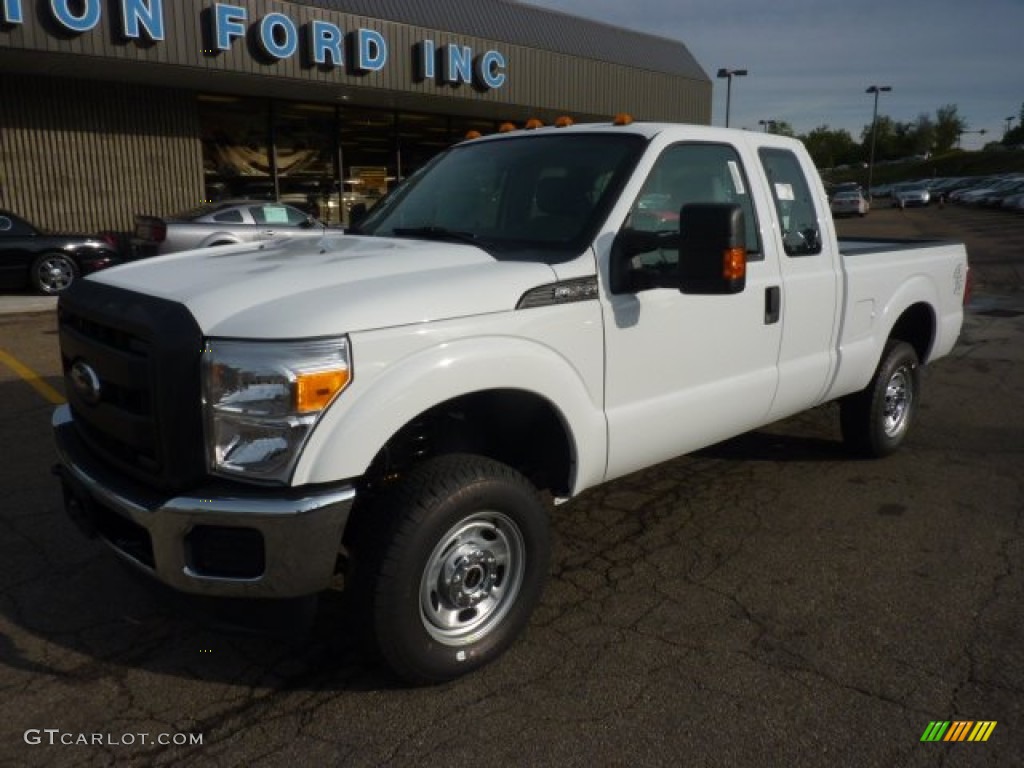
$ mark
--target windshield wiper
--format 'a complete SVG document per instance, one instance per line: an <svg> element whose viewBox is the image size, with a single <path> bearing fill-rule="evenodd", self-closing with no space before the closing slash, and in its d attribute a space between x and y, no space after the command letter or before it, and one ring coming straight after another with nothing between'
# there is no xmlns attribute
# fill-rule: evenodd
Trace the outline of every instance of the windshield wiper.
<svg viewBox="0 0 1024 768"><path fill-rule="evenodd" d="M402 228L395 228L391 233L397 237L409 237L445 241L453 241L480 246L480 240L478 236L471 232L453 230L443 227L431 225L427 226Z"/></svg>

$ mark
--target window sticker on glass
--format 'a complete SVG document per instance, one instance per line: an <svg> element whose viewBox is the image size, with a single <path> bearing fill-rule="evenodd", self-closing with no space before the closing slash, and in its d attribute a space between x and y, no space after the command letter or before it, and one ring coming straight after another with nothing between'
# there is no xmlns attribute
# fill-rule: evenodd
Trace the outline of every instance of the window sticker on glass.
<svg viewBox="0 0 1024 768"><path fill-rule="evenodd" d="M776 196L779 201L791 201L795 200L794 190L792 184L782 183L774 183Z"/></svg>
<svg viewBox="0 0 1024 768"><path fill-rule="evenodd" d="M730 160L728 162L728 166L731 176L734 188L735 194L740 195L746 194L741 174L736 161Z"/></svg>
<svg viewBox="0 0 1024 768"><path fill-rule="evenodd" d="M265 222L268 224L288 224L288 216L287 211L285 208L278 206L265 206L264 209Z"/></svg>

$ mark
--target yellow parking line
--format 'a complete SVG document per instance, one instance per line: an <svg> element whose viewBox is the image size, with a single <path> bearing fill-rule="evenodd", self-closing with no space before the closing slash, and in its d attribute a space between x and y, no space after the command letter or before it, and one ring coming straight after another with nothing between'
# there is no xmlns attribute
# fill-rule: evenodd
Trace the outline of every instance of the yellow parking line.
<svg viewBox="0 0 1024 768"><path fill-rule="evenodd" d="M4 364L31 386L48 401L55 405L65 404L65 399L61 393L56 390L31 369L23 364L19 360L0 348L0 363Z"/></svg>

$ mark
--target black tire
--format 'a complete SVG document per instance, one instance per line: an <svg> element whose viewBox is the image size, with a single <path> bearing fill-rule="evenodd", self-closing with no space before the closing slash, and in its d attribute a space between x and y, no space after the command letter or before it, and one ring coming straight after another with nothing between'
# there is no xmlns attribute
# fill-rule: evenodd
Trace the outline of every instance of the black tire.
<svg viewBox="0 0 1024 768"><path fill-rule="evenodd" d="M30 275L30 281L34 290L45 295L57 295L70 287L79 276L79 269L73 259L62 253L57 252L43 253L32 264Z"/></svg>
<svg viewBox="0 0 1024 768"><path fill-rule="evenodd" d="M857 454L872 458L882 458L895 452L905 440L917 413L920 397L920 371L919 360L914 348L905 342L891 340L887 343L878 367L868 386L862 391L842 399L840 403L841 430L845 442Z"/></svg>
<svg viewBox="0 0 1024 768"><path fill-rule="evenodd" d="M547 575L550 556L550 534L546 507L535 488L522 475L505 465L479 456L452 454L435 458L415 467L370 508L360 510L352 543L351 598L358 617L386 665L402 680L415 685L445 682L473 671L500 656L522 632L540 598Z"/></svg>

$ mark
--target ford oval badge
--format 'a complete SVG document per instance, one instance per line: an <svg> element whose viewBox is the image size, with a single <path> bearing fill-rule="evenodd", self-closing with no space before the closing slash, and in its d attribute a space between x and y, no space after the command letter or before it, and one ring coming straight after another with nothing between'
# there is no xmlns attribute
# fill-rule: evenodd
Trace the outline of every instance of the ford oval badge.
<svg viewBox="0 0 1024 768"><path fill-rule="evenodd" d="M90 405L96 405L101 399L101 385L100 380L94 369L83 360L79 359L74 362L70 370L70 382L74 390L83 402Z"/></svg>

